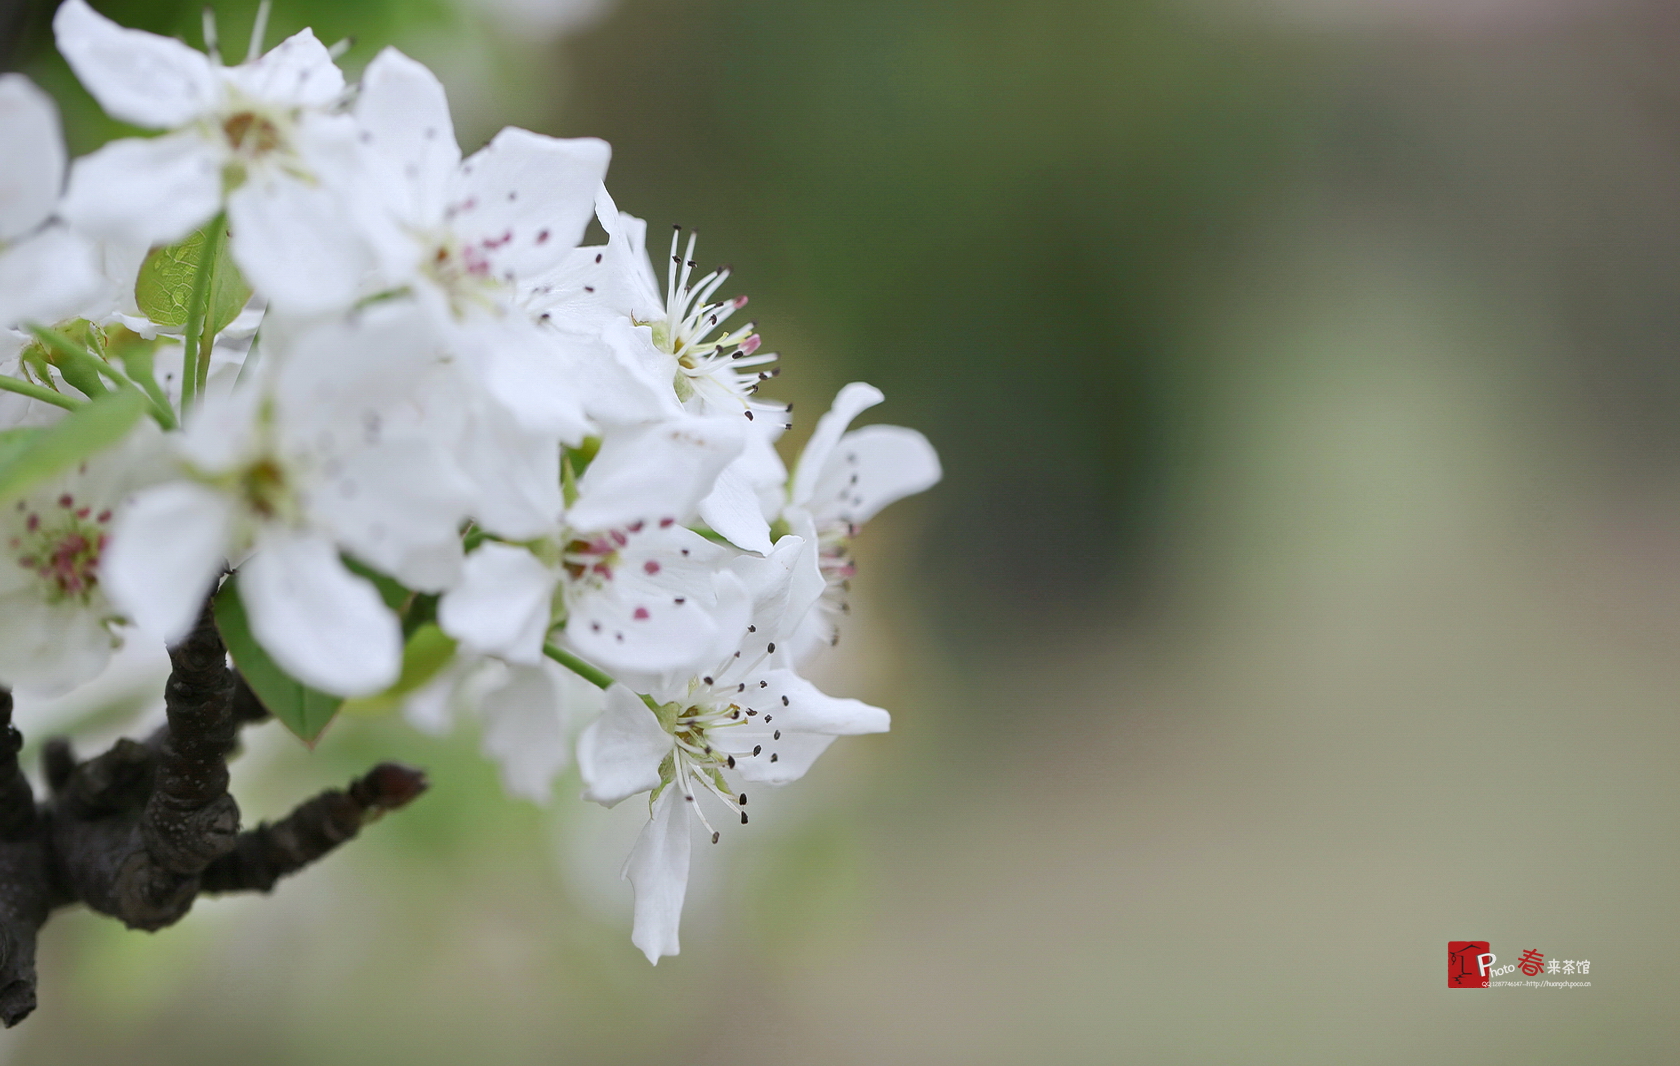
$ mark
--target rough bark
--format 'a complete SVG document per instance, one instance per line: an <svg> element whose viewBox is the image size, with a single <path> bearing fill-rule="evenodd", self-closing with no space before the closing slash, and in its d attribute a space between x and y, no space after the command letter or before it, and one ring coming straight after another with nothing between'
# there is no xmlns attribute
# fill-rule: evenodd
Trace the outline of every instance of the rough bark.
<svg viewBox="0 0 1680 1066"><path fill-rule="evenodd" d="M225 650L207 604L190 634L170 651L173 669L166 688L167 724L142 743L124 738L96 757L78 762L67 739L53 738L45 743L41 759L50 797L38 804L17 759L24 740L12 722L12 694L0 688L0 1023L11 1028L36 1006L35 950L37 933L54 909L80 903L138 929L155 930L181 920L201 892L270 891L278 879L306 866L356 835L364 824L415 799L427 786L421 771L392 763L382 764L343 790L329 790L301 805L281 821L241 833L239 808L228 791L227 758L237 745L239 727L268 717L257 698L226 662Z"/></svg>

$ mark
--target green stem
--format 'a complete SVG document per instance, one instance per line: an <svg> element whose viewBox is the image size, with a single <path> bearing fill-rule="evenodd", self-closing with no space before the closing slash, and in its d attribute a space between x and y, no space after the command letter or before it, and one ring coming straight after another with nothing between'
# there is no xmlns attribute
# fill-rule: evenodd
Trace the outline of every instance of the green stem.
<svg viewBox="0 0 1680 1066"><path fill-rule="evenodd" d="M615 683L615 678L551 643L546 643L543 650L547 656L597 687L605 690Z"/></svg>
<svg viewBox="0 0 1680 1066"><path fill-rule="evenodd" d="M57 352L65 361L65 366L60 367L61 373L74 368L77 372L75 381L67 373L66 381L93 397L86 384L90 380L97 386L100 375L107 378L120 389L127 388L140 390L149 402L152 415L164 429L177 429L177 422L166 398L153 380L145 382L152 387L146 389L105 360L100 358L59 331L31 323L28 328L42 343Z"/></svg>
<svg viewBox="0 0 1680 1066"><path fill-rule="evenodd" d="M70 410L75 410L83 405L84 401L77 401L41 386L0 375L0 391L8 391Z"/></svg>
<svg viewBox="0 0 1680 1066"><path fill-rule="evenodd" d="M213 322L209 313L209 304L213 286L215 267L225 226L225 215L219 213L205 228L205 239L200 251L200 261L194 276L183 340L182 409L184 413L197 398L207 374L210 351L214 340Z"/></svg>

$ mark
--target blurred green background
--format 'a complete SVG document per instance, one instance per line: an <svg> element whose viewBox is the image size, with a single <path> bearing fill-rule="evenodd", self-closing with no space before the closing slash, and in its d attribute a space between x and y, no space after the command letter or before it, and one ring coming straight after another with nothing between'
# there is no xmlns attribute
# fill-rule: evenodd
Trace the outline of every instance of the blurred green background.
<svg viewBox="0 0 1680 1066"><path fill-rule="evenodd" d="M352 71L389 42L434 65L449 87L468 150L506 123L612 141L614 196L652 224L699 227L701 259L734 264L801 416L795 446L841 383L866 378L889 396L868 418L923 428L943 453L946 482L875 521L864 535L855 615L819 682L892 708L894 733L846 743L696 864L680 955L651 970L628 943L628 890L616 874L641 812L585 807L570 776L549 812L505 799L469 732L432 741L393 721L341 721L311 754L270 727L254 734L235 789L253 820L389 756L429 766L434 792L266 899L205 900L181 927L146 936L79 912L57 915L43 933L41 1011L0 1045L13 1063L1022 1063L1673 1062L1680 1053L1680 776L1680 358L1680 15L1659 0L599 0L280 0L269 39L311 23L325 41L354 36ZM1507 963L1527 948L1593 963L1591 989L1447 991L1441 968L1447 939L1486 939ZM53 89L79 151L115 135L50 54L50 1L0 7L0 59ZM200 41L196 3L113 0L95 5L123 22ZM217 1L224 43L244 40L254 5Z"/></svg>

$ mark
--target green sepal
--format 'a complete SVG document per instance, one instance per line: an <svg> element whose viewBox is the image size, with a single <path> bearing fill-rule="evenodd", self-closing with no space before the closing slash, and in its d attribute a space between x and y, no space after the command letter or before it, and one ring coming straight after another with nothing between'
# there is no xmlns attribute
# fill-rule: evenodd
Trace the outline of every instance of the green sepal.
<svg viewBox="0 0 1680 1066"><path fill-rule="evenodd" d="M7 458L0 465L0 500L16 497L49 479L75 467L86 459L120 442L126 437L145 410L146 401L138 391L126 390L108 393L73 411L52 425L36 431L29 438L10 437L3 453Z"/></svg>
<svg viewBox="0 0 1680 1066"><path fill-rule="evenodd" d="M154 248L143 262L135 283L136 301L141 311L155 324L172 328L184 328L188 323L194 283L207 239L207 228L196 231L177 244ZM232 259L228 239L216 241L218 247L204 329L212 337L235 319L250 299L252 292ZM219 217L215 224L226 225Z"/></svg>
<svg viewBox="0 0 1680 1066"><path fill-rule="evenodd" d="M23 357L25 362L32 364L44 362L57 368L66 383L90 398L95 398L110 391L101 375L102 371L111 372L102 365L104 360L90 349L90 345L102 344L102 335L85 320L78 319L57 329L31 325L28 330L37 338L31 346L39 346L39 352Z"/></svg>
<svg viewBox="0 0 1680 1066"><path fill-rule="evenodd" d="M257 642L251 632L235 575L229 577L215 596L214 611L218 628L234 664L264 707L305 743L312 746L343 705L342 698L306 686L285 672Z"/></svg>
<svg viewBox="0 0 1680 1066"><path fill-rule="evenodd" d="M397 709L407 696L431 681L451 663L457 651L457 642L444 633L436 624L428 623L418 627L408 639L404 647L401 670L397 681L389 689L375 695L345 701L342 710L346 713L366 715L382 714Z"/></svg>
<svg viewBox="0 0 1680 1066"><path fill-rule="evenodd" d="M127 375L153 402L155 415L161 411L160 423L166 429L178 428L170 401L156 379L154 360L159 341L155 339L149 340L119 325L110 328L105 335L106 354L121 362Z"/></svg>

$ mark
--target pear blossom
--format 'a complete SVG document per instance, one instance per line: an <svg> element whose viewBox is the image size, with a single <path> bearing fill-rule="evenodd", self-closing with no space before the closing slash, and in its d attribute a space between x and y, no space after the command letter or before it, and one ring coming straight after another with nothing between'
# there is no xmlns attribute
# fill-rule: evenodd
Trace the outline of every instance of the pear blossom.
<svg viewBox="0 0 1680 1066"><path fill-rule="evenodd" d="M119 239L145 246L178 241L225 208L232 230L232 251L243 273L275 302L309 313L351 303L362 277L373 265L369 251L352 238L354 206L347 193L359 165L352 121L340 112L347 85L327 49L307 28L258 57L256 38L248 62L231 67L174 39L125 28L96 13L84 0L65 0L52 22L59 49L81 81L110 116L146 129L169 131L160 137L116 140L75 163L62 213L90 236Z"/></svg>
<svg viewBox="0 0 1680 1066"><path fill-rule="evenodd" d="M847 432L848 425L863 411L883 401L883 393L866 383L854 382L841 389L830 410L820 418L799 460L790 483L783 518L792 530L819 543L819 561L826 587L822 600L790 640L796 661L805 661L815 650L838 641L838 616L848 609L845 595L856 572L850 544L864 524L887 505L936 485L943 473L936 452L923 434L903 426L873 425Z"/></svg>
<svg viewBox="0 0 1680 1066"><path fill-rule="evenodd" d="M442 85L422 64L386 48L352 86L308 29L263 53L264 8L244 63L224 65L207 16L206 51L111 23L82 0L63 0L53 22L61 53L107 114L160 135L117 140L69 164L51 100L18 75L0 82L0 376L0 485L19 486L0 508L0 686L63 692L101 670L120 632L160 646L184 635L209 597L237 592L244 612L219 617L236 669L279 719L311 738L322 723L293 699L299 684L353 700L366 713L399 707L413 727L436 733L470 717L509 794L542 803L575 760L585 799L609 806L646 792L651 814L623 869L636 894L632 941L652 962L675 952L694 832L719 840L718 816L747 818L747 786L798 780L836 737L887 731L887 710L821 692L796 671L811 649L831 640L853 570L851 539L880 508L940 480L938 455L918 432L894 426L848 427L882 393L860 382L843 388L790 475L776 449L793 408L758 395L781 368L728 285L730 268L700 272L694 235L675 230L662 272L649 257L645 221L619 209L605 188L609 146L508 128L463 158ZM35 434L108 389L140 391L150 417L114 447ZM245 291L217 257L146 257L212 222L226 225ZM36 441L86 460L45 484L29 479ZM117 436L139 403L94 408L70 424ZM579 247L593 217L607 242Z"/></svg>
<svg viewBox="0 0 1680 1066"><path fill-rule="evenodd" d="M624 868L637 896L632 941L655 964L660 956L679 953L678 927L689 865L690 821L699 823L715 844L721 835L704 809L703 799L748 823L747 793L729 780L780 785L800 778L837 736L884 732L891 726L888 712L857 700L829 697L788 669L765 665L776 644L768 640L763 651L752 658L729 656L710 673L653 692L646 701L620 684L608 690L605 712L580 736L577 753L588 799L609 807L639 792L650 792L651 814Z"/></svg>
<svg viewBox="0 0 1680 1066"><path fill-rule="evenodd" d="M690 417L609 432L577 485L577 497L559 527L525 547L488 541L467 557L462 581L442 596L438 618L445 631L476 651L526 663L538 662L552 627L563 623L563 642L605 669L649 674L685 670L707 655L719 639L733 638L727 618L733 609L715 592L714 575L723 569L730 553L682 525L741 446L742 432L734 421Z"/></svg>
<svg viewBox="0 0 1680 1066"><path fill-rule="evenodd" d="M464 713L481 721L481 750L500 767L504 790L510 795L543 805L551 800L555 778L570 765L578 726L599 716L605 704L603 691L547 659L534 664L511 664L491 657L467 655L404 701L404 716L414 727L436 736L447 732L459 714Z"/></svg>
<svg viewBox="0 0 1680 1066"><path fill-rule="evenodd" d="M353 112L372 173L370 201L359 219L377 253L380 286L408 289L433 319L452 349L473 362L486 390L526 428L576 443L588 429L572 353L553 339L523 305L535 276L552 268L582 238L611 153L605 142L590 138L564 140L510 128L463 162L442 86L428 69L394 49L386 49L369 65Z"/></svg>
<svg viewBox="0 0 1680 1066"><path fill-rule="evenodd" d="M121 446L99 454L68 473L37 486L20 497L0 500L0 686L47 695L59 694L99 674L118 643L115 631L123 613L108 599L105 578L113 519L131 490L156 476L157 433L144 423Z"/></svg>
<svg viewBox="0 0 1680 1066"><path fill-rule="evenodd" d="M467 511L471 489L417 402L432 348L422 322L400 305L387 305L309 328L271 354L253 381L197 408L175 445L184 476L142 491L115 528L109 566L110 592L139 624L173 640L184 632L226 561L240 561L241 590L257 640L295 677L329 692L362 696L387 686L397 676L401 643L397 620L367 580L352 573L340 559L341 550L419 589L440 591L458 575L461 553L457 530Z"/></svg>

